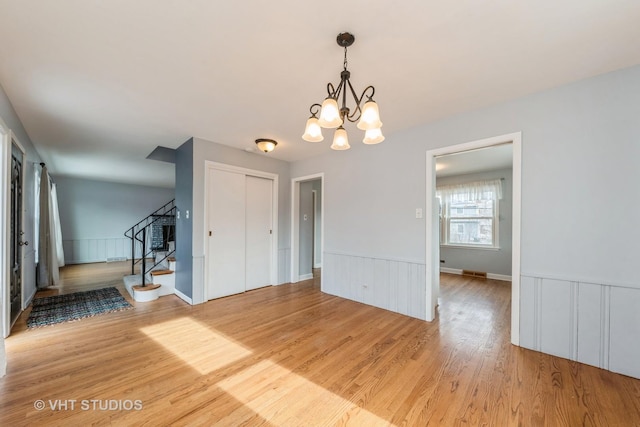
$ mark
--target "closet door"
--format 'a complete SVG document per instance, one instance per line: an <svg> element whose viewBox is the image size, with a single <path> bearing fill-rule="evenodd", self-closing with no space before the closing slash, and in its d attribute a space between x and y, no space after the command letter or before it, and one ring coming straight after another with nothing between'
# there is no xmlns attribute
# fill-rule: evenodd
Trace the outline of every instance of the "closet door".
<svg viewBox="0 0 640 427"><path fill-rule="evenodd" d="M273 180L246 175L246 262L245 266L246 276L246 291L270 285L272 258L272 231L273 227L272 208L272 202Z"/></svg>
<svg viewBox="0 0 640 427"><path fill-rule="evenodd" d="M208 272L207 295L209 299L245 292L245 213L246 209L245 174L214 169L209 169L208 180L208 237Z"/></svg>

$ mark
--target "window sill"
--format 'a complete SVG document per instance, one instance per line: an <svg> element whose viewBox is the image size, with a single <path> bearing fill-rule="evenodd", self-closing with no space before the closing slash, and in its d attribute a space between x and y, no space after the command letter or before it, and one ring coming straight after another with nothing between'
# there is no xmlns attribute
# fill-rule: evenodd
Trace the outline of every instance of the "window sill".
<svg viewBox="0 0 640 427"><path fill-rule="evenodd" d="M462 249L482 250L489 251L500 251L500 247L479 246L465 245L447 245L441 244L440 246L441 248Z"/></svg>

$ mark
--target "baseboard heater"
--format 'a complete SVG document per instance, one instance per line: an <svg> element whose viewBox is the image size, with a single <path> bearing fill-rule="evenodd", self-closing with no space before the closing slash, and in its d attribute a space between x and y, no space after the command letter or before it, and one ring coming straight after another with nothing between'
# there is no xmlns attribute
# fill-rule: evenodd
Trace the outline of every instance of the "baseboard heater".
<svg viewBox="0 0 640 427"><path fill-rule="evenodd" d="M487 274L488 273L484 272L469 270L462 270L462 275L475 277L480 278L487 278Z"/></svg>
<svg viewBox="0 0 640 427"><path fill-rule="evenodd" d="M125 257L110 257L106 259L107 264L108 263L113 262L127 261L127 258Z"/></svg>

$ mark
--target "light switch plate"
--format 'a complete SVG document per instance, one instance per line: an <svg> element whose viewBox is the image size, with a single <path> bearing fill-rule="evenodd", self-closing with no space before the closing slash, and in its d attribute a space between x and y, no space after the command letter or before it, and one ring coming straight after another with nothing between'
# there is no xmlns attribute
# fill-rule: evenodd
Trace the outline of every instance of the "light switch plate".
<svg viewBox="0 0 640 427"><path fill-rule="evenodd" d="M420 208L416 208L416 214L415 214L417 219L419 219L423 217L423 210Z"/></svg>

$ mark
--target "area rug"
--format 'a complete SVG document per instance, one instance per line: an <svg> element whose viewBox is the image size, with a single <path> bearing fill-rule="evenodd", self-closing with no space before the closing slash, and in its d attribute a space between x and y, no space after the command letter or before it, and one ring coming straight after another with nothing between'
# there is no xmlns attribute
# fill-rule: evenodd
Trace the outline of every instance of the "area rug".
<svg viewBox="0 0 640 427"><path fill-rule="evenodd" d="M27 321L27 328L34 328L72 321L103 314L125 310L133 308L125 299L115 287L106 288L47 297L37 298L33 300L31 312Z"/></svg>

